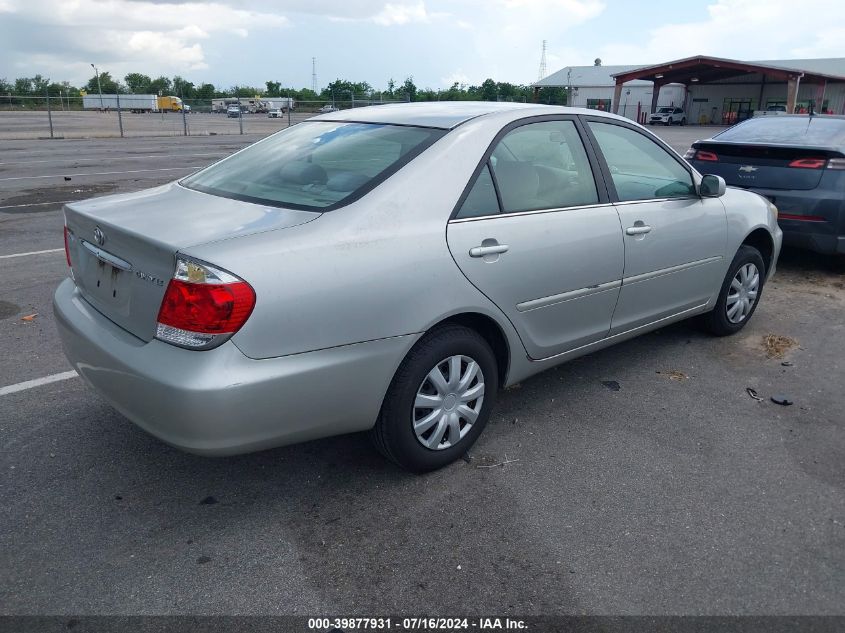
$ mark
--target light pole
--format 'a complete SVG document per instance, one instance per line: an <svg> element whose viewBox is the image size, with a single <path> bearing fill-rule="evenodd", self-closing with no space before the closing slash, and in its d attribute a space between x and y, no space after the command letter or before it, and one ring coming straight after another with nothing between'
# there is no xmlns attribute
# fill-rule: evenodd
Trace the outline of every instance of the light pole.
<svg viewBox="0 0 845 633"><path fill-rule="evenodd" d="M630 94L630 89L626 89L625 96L625 100L623 110L623 117L627 117L627 105L628 97Z"/></svg>
<svg viewBox="0 0 845 633"><path fill-rule="evenodd" d="M101 110L102 111L104 110L104 106L102 92L98 70L92 62L91 67L95 70L95 74L97 81Z"/></svg>

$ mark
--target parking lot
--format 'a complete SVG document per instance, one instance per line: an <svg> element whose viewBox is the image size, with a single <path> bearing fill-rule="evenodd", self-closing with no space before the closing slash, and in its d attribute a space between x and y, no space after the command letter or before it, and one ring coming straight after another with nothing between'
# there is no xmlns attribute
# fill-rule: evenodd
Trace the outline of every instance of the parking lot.
<svg viewBox="0 0 845 633"><path fill-rule="evenodd" d="M399 471L373 452L365 436L345 436L238 457L206 458L180 453L134 427L68 371L52 318L51 293L68 273L62 246L62 202L135 190L177 179L259 138L271 128L243 135L70 140L0 140L0 514L0 612L7 614L246 614L352 615L567 614L845 614L845 360L845 262L787 249L751 323L736 336L716 339L683 322L550 370L502 393L490 424L467 458L431 475L413 476ZM680 152L714 128L655 128ZM769 400L780 393L795 402L786 408ZM287 122L262 118L274 130Z"/></svg>

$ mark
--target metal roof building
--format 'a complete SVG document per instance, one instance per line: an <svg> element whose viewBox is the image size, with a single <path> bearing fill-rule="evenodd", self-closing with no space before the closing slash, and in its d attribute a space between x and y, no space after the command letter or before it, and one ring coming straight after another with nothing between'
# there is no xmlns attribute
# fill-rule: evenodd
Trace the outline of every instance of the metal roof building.
<svg viewBox="0 0 845 633"><path fill-rule="evenodd" d="M845 58L745 61L703 56L697 56L650 66L627 65L566 67L533 84L536 90L543 87L562 87L568 89L571 105L608 110L641 120L644 113L654 111L657 107L670 105L684 108L690 123L731 124L752 116L754 111L773 106L782 106L792 112L806 111L812 106L815 111L845 114Z"/></svg>

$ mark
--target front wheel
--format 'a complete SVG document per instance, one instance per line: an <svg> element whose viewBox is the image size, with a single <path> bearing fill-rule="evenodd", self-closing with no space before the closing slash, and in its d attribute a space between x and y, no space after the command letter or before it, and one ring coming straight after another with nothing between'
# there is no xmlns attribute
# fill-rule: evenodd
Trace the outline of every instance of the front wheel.
<svg viewBox="0 0 845 633"><path fill-rule="evenodd" d="M685 126L687 122L685 118L682 118L681 122L680 123L681 126Z"/></svg>
<svg viewBox="0 0 845 633"><path fill-rule="evenodd" d="M478 438L487 422L497 394L498 376L496 359L488 343L475 331L460 325L447 325L425 335L410 351L395 374L383 403L378 419L370 434L375 446L383 455L403 468L415 472L423 472L438 469L461 457Z"/></svg>
<svg viewBox="0 0 845 633"><path fill-rule="evenodd" d="M738 250L724 279L715 308L703 317L703 323L710 332L718 336L724 336L736 333L743 328L750 319L759 303L765 279L765 264L758 249L743 244Z"/></svg>

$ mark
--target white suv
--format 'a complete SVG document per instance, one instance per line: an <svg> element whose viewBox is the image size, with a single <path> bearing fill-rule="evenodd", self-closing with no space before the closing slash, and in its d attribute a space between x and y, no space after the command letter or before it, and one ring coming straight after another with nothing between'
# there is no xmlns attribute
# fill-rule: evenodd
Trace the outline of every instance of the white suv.
<svg viewBox="0 0 845 633"><path fill-rule="evenodd" d="M683 109L676 107L667 106L658 108L656 112L652 114L648 120L649 124L656 124L661 123L667 125L677 124L684 125L686 124L686 116Z"/></svg>

